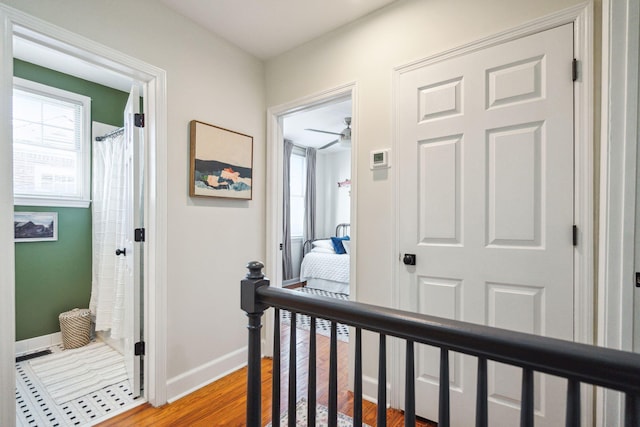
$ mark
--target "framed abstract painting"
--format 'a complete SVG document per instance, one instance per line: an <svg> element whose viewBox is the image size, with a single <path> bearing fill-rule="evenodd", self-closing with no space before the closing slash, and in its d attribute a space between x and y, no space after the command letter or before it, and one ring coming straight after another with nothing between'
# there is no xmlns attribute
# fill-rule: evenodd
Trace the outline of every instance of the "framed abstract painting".
<svg viewBox="0 0 640 427"><path fill-rule="evenodd" d="M217 197L250 200L252 196L253 137L195 120L191 120L190 125L190 184L189 195L193 197Z"/></svg>

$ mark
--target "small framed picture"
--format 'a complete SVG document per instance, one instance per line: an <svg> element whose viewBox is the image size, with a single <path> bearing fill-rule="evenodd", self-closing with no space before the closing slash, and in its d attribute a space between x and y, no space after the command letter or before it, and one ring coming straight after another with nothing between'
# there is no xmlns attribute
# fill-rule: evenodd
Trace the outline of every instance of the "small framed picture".
<svg viewBox="0 0 640 427"><path fill-rule="evenodd" d="M251 200L252 196L252 171L253 149L253 137L194 120L190 124L190 186L189 195L193 197L218 197Z"/></svg>
<svg viewBox="0 0 640 427"><path fill-rule="evenodd" d="M58 212L14 212L14 238L15 242L58 241Z"/></svg>

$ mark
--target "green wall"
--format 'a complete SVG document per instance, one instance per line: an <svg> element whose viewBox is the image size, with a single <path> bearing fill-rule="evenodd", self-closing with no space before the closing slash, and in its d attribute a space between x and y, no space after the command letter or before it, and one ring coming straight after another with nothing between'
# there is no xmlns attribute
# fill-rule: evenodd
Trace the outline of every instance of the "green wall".
<svg viewBox="0 0 640 427"><path fill-rule="evenodd" d="M75 307L88 308L91 289L92 237L91 208L71 208L16 206L15 211L58 211L58 241L42 242L15 243L16 341L53 333L59 331L58 315ZM123 126L123 111L128 95L127 93L18 60L14 60L14 76L19 77L65 90L88 96L92 99L91 110L91 120L117 126Z"/></svg>

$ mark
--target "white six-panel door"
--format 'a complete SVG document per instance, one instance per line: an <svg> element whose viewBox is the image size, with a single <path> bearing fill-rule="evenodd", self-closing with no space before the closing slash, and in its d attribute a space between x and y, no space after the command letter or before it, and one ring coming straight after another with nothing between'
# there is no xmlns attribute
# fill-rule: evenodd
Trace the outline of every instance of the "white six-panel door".
<svg viewBox="0 0 640 427"><path fill-rule="evenodd" d="M573 54L573 26L567 25L418 68L400 75L399 92L399 250L417 255L416 266L400 266L400 304L403 309L490 326L572 340L574 315L573 244L572 240L574 175L572 58ZM522 370L500 364L489 363L489 426L518 426ZM450 355L451 417L453 427L474 425L475 411L476 358L455 353ZM437 421L439 350L420 345L416 350L416 406L418 415ZM537 426L555 426L563 424L565 381L535 374L535 410Z"/></svg>

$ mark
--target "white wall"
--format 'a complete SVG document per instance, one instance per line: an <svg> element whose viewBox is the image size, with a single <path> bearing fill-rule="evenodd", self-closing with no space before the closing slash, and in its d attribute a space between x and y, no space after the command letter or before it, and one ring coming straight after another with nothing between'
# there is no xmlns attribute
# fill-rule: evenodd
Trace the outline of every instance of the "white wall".
<svg viewBox="0 0 640 427"><path fill-rule="evenodd" d="M44 1L32 0L2 0L8 5L149 63L167 71L168 127L168 168L165 172L168 183L167 239L168 363L167 370L169 399L218 376L246 361L243 351L246 346L246 318L240 309L239 281L245 274L244 265L250 260L263 260L265 243L265 149L264 145L265 123L264 70L261 62L171 11L160 2L149 0L121 0L99 1L71 0ZM254 136L254 178L253 201L194 199L188 197L189 134L188 124L192 118Z"/></svg>
<svg viewBox="0 0 640 427"><path fill-rule="evenodd" d="M316 169L317 173L317 237L329 237L335 235L336 226L341 223L350 223L350 187L343 187L339 188L337 184L351 178L351 150L343 150L334 152L326 152L319 151L316 159L317 165Z"/></svg>
<svg viewBox="0 0 640 427"><path fill-rule="evenodd" d="M399 257L392 252L394 223L393 168L386 174L375 174L369 170L369 152L373 149L390 148L392 135L392 73L394 68L470 42L579 3L577 0L482 0L401 0L380 11L372 14L355 23L286 53L266 63L267 106L276 106L347 83L357 82L357 99L353 100L358 115L353 119L357 129L358 151L353 153L357 160L358 205L356 222L358 227L357 276L357 297L360 301L388 306L393 301L391 289L393 266ZM363 339L364 375L374 379L377 374L377 338L365 335Z"/></svg>

